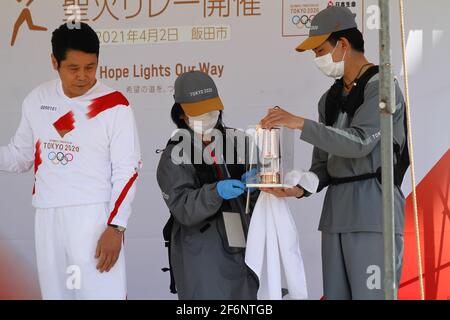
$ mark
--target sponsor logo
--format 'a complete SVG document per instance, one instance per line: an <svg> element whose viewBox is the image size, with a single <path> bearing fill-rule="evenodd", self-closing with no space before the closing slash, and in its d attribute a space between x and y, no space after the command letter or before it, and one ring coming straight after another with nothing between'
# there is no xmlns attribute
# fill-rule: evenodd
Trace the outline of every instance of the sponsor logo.
<svg viewBox="0 0 450 320"><path fill-rule="evenodd" d="M363 23L364 19L364 1L340 1L332 0L334 1L326 0L282 0L282 37L308 36L310 31L317 31L319 26L311 25L313 18L322 10L323 10L329 6L337 6L346 7L352 11L356 17L356 21L362 33L364 31L364 27Z"/></svg>
<svg viewBox="0 0 450 320"><path fill-rule="evenodd" d="M41 110L46 111L57 111L57 107L52 106L42 105L40 108Z"/></svg>

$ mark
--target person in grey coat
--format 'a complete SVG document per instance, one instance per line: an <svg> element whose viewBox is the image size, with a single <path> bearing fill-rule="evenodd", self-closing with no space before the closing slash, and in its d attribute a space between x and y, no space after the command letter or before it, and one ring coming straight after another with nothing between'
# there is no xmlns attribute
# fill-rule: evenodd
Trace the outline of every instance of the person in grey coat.
<svg viewBox="0 0 450 320"><path fill-rule="evenodd" d="M245 157L233 146L231 153L223 151L234 144L235 131L224 127L221 120L223 107L213 80L206 74L199 72L189 72L180 76L175 82L175 104L172 109L171 116L178 129L171 138L161 157L157 171L157 180L165 202L171 213L170 250L171 266L179 299L185 300L200 299L227 300L256 299L258 284L255 276L245 264L245 249L241 247L231 247L225 226L224 213L230 212L239 213L244 233L248 226L250 215L244 213L246 189L244 183L249 174L245 172ZM258 191L252 191L252 205L258 196Z"/></svg>
<svg viewBox="0 0 450 320"><path fill-rule="evenodd" d="M368 62L364 54L364 41L361 33L357 28L353 15L348 8L332 6L318 13L313 20L309 38L299 45L297 51L313 50L316 56L316 64L325 75L338 79L332 87L323 95L318 104L319 114L319 122L296 116L280 108L272 109L261 122L263 127L284 126L301 130L301 139L314 146L311 169L320 179L319 191L327 186L319 228L322 233L322 259L324 295L326 299L384 299L383 280L384 265L382 191L380 181L380 154L379 85L378 67ZM400 188L401 181L397 181L395 189L395 219L396 271L397 289L401 273L403 250L404 209L405 199ZM397 109L393 118L394 144L399 154L405 147L405 132L404 119L405 105L402 93L397 82L395 82L396 104ZM281 197L293 196L301 197L306 194L300 186L285 190L263 190ZM396 156L395 163L399 163L400 159Z"/></svg>

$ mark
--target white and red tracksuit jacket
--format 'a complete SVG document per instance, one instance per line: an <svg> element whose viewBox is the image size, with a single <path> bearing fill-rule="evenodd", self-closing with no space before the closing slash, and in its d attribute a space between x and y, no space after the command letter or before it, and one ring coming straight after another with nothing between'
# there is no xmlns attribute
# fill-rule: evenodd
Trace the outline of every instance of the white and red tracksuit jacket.
<svg viewBox="0 0 450 320"><path fill-rule="evenodd" d="M22 109L22 118L18 129L10 144L0 148L0 171L20 173L30 170L34 163L35 183L33 191L33 206L40 209L84 205L105 202L110 203L110 216L107 222L126 227L131 211L131 205L135 192L135 183L141 163L140 146L133 112L126 98L120 93L111 89L99 82L85 95L71 99L63 93L61 80L56 80L44 84L32 91L24 101Z"/></svg>

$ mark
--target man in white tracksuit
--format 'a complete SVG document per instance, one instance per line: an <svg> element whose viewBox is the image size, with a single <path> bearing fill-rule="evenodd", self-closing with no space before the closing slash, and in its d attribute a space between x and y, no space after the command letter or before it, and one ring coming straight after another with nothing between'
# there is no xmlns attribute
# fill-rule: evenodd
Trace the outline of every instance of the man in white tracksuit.
<svg viewBox="0 0 450 320"><path fill-rule="evenodd" d="M135 192L135 183L141 163L139 142L133 112L127 100L122 94L107 87L96 79L99 51L99 41L97 35L87 24L81 23L79 28L70 30L67 25L62 25L52 33L52 63L60 79L43 84L31 92L23 102L22 117L18 130L8 146L0 147L0 171L19 173L29 171L34 165L35 183L33 190L33 205L36 209L35 224L35 235L38 275L43 299L126 299L126 285L124 253L122 249L123 236L131 211L131 205Z"/></svg>

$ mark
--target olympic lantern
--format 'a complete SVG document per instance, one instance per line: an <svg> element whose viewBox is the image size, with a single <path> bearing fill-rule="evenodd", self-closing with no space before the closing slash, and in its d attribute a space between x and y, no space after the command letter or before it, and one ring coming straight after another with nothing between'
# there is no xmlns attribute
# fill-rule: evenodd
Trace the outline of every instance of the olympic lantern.
<svg viewBox="0 0 450 320"><path fill-rule="evenodd" d="M294 148L294 130L280 127L275 127L271 129L264 129L259 126L252 126L247 130L248 142L248 148L247 167L249 171L256 169L256 175L249 177L246 184L248 188L258 187L277 188L289 187L290 185L286 183L286 178L293 170Z"/></svg>

